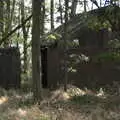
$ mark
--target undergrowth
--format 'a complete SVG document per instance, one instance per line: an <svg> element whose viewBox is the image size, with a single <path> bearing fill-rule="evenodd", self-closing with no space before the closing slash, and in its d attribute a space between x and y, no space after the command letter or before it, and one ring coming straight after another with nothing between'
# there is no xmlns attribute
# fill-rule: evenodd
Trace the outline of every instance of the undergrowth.
<svg viewBox="0 0 120 120"><path fill-rule="evenodd" d="M20 90L16 90L12 89L7 91L7 90L0 88L0 120L119 120L120 116L119 112L120 110L120 102L119 90L117 93L117 87L115 91L114 88L116 84L113 85L103 89L101 87L99 91L93 91L87 88L83 89L78 88L75 86L69 85L67 92L64 92L63 88L62 87L56 90L52 91L45 89L43 91L44 97L40 105L34 103L33 97L33 93L29 91L29 92L24 91ZM113 91L113 92L110 91L114 90Z"/></svg>

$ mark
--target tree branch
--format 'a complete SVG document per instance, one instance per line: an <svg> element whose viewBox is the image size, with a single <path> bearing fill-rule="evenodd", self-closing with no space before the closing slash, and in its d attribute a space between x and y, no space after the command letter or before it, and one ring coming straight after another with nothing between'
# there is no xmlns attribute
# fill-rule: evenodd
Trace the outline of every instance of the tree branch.
<svg viewBox="0 0 120 120"><path fill-rule="evenodd" d="M30 20L32 17L32 15L31 15L23 21L24 22L20 24L11 31L4 37L0 40L0 46L6 39L7 41L7 37L8 38L19 29L25 24L26 24L26 22Z"/></svg>

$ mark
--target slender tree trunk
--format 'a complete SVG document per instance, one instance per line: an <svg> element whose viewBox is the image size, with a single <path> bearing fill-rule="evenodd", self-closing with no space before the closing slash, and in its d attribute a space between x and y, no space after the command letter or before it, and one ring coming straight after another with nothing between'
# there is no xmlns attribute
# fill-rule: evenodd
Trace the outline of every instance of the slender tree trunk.
<svg viewBox="0 0 120 120"><path fill-rule="evenodd" d="M24 56L24 62L23 71L26 75L27 73L27 41L29 29L29 25L26 29L26 27L25 23L22 27L23 35L24 41L23 42ZM24 0L22 0L21 3L21 23L23 23L25 19L25 13L24 4Z"/></svg>
<svg viewBox="0 0 120 120"><path fill-rule="evenodd" d="M76 12L77 4L77 0L72 0L71 13L71 17L75 16Z"/></svg>
<svg viewBox="0 0 120 120"><path fill-rule="evenodd" d="M20 25L21 24L21 6L19 5L18 12L19 13L17 17L18 24ZM17 32L17 37L19 39L20 36L21 30L19 29L15 31ZM18 44L18 40L16 41L16 46L19 46L19 44ZM24 22L22 21L22 23ZM26 23L25 23L26 24ZM24 24L23 24L24 25ZM22 27L22 26L21 27Z"/></svg>
<svg viewBox="0 0 120 120"><path fill-rule="evenodd" d="M2 39L3 35L3 33L4 29L3 31L4 26L3 15L4 11L3 13L4 9L4 2L1 0L0 1L0 39Z"/></svg>
<svg viewBox="0 0 120 120"><path fill-rule="evenodd" d="M40 6L40 39L44 34L44 29L46 28L44 26L45 22L44 24L45 16L45 1L43 1L45 0L41 1Z"/></svg>
<svg viewBox="0 0 120 120"><path fill-rule="evenodd" d="M13 29L12 28L13 16L14 16L15 6L16 0L13 0L11 4L12 5L11 8L10 17L9 26L8 30L9 29L8 33L9 32ZM12 44L12 40L10 40L9 43Z"/></svg>
<svg viewBox="0 0 120 120"><path fill-rule="evenodd" d="M41 56L40 47L41 43L40 38L40 15L41 1L39 0L32 0L32 6L33 18L32 33L32 72L33 86L34 100L40 102L40 101L42 98L42 89L41 74Z"/></svg>
<svg viewBox="0 0 120 120"><path fill-rule="evenodd" d="M7 34L11 31L13 18L15 7L15 0L10 1L12 0L6 0L5 3L5 15L4 20L5 20L4 25L5 27L3 28L5 28L4 33L3 37L4 35L4 37L8 35ZM10 42L9 38L6 38L5 42L4 40L4 47L6 47L10 46L11 43Z"/></svg>
<svg viewBox="0 0 120 120"><path fill-rule="evenodd" d="M84 12L88 11L87 10L86 8L87 6L87 2L88 1L84 0Z"/></svg>
<svg viewBox="0 0 120 120"><path fill-rule="evenodd" d="M9 9L7 9L11 11L8 12L10 12L9 19L10 21L9 22L8 31L11 31L13 18L14 14L15 6L15 2L17 1L13 0L11 6L12 4L11 9L12 10L10 10L10 6ZM8 4L10 5L10 3Z"/></svg>
<svg viewBox="0 0 120 120"><path fill-rule="evenodd" d="M10 21L10 0L7 0L6 3L6 12L5 16L6 14L5 21L6 21L5 24L5 31L4 35L6 36L8 33L11 25L9 24L11 24ZM8 39L4 42L4 46L7 47L9 46L9 39Z"/></svg>
<svg viewBox="0 0 120 120"><path fill-rule="evenodd" d="M102 0L100 0L100 7L102 7Z"/></svg>
<svg viewBox="0 0 120 120"><path fill-rule="evenodd" d="M61 0L59 0L59 7L60 11L59 9L60 13L60 16L61 24L63 24L63 16L62 12L63 10L62 9Z"/></svg>
<svg viewBox="0 0 120 120"><path fill-rule="evenodd" d="M51 6L50 10L51 12L50 11L51 15L51 30L55 29L54 28L54 0L51 0Z"/></svg>
<svg viewBox="0 0 120 120"><path fill-rule="evenodd" d="M67 29L68 15L68 0L65 0L65 17L64 30L64 37L63 35L64 41L64 47L65 45L64 50L64 71L65 75L64 80L64 90L67 91L67 86L68 76L68 72L67 68L68 70L67 63L67 57L68 57L67 53L68 49L68 45L66 44L68 44L67 39Z"/></svg>

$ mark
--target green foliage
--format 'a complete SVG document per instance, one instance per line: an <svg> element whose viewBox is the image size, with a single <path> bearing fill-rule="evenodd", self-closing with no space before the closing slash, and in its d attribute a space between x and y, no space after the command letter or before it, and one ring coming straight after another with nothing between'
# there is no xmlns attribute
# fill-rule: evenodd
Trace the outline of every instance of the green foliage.
<svg viewBox="0 0 120 120"><path fill-rule="evenodd" d="M48 36L47 35L47 39L50 40L56 40L57 38L55 35L51 34Z"/></svg>
<svg viewBox="0 0 120 120"><path fill-rule="evenodd" d="M109 62L114 61L115 62L120 61L120 54L119 53L111 52L103 52L105 53L101 53L93 57L92 60L94 62L101 62L101 63L105 62Z"/></svg>
<svg viewBox="0 0 120 120"><path fill-rule="evenodd" d="M88 23L88 27L95 30L107 29L110 30L114 28L115 26L116 28L118 24L119 26L120 16L120 11L118 7L112 6L108 6L105 10L102 11L102 7L101 9L101 13L97 13L99 14L97 16L93 15L90 15L89 18Z"/></svg>
<svg viewBox="0 0 120 120"><path fill-rule="evenodd" d="M57 41L60 40L61 36L60 34L56 33L52 33L48 35L42 40L42 43L43 45L46 44L44 45L49 44L53 44Z"/></svg>
<svg viewBox="0 0 120 120"><path fill-rule="evenodd" d="M101 20L97 17L93 16L92 15L89 19L88 23L88 27L94 30L98 31L102 29L106 29L110 30L111 26L110 22L107 20L102 20L102 17Z"/></svg>
<svg viewBox="0 0 120 120"><path fill-rule="evenodd" d="M111 40L108 42L108 46L111 48L120 48L120 41L117 39L113 39L115 40Z"/></svg>
<svg viewBox="0 0 120 120"><path fill-rule="evenodd" d="M95 62L108 62L112 61L116 62L120 61L120 49L119 51L120 47L120 41L118 39L114 39L109 41L108 42L109 51L106 51L99 54L93 57L92 61Z"/></svg>

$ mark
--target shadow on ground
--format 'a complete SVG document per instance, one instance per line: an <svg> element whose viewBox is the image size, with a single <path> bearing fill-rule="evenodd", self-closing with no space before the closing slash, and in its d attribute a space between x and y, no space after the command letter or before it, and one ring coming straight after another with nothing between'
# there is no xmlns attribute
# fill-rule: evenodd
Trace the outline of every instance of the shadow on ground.
<svg viewBox="0 0 120 120"><path fill-rule="evenodd" d="M40 105L34 104L32 97L32 93L30 91L29 93L19 92L14 90L1 92L2 93L0 97L0 120L114 120L119 120L120 116L119 112L120 110L120 96L118 95L110 95L105 92L106 91L99 90L101 91L97 91L87 90L89 89L82 90L74 86L70 86L67 91L68 92L64 92L63 88L60 88L56 90L52 91L51 91L44 89L43 91L44 95L44 99L42 100Z"/></svg>

